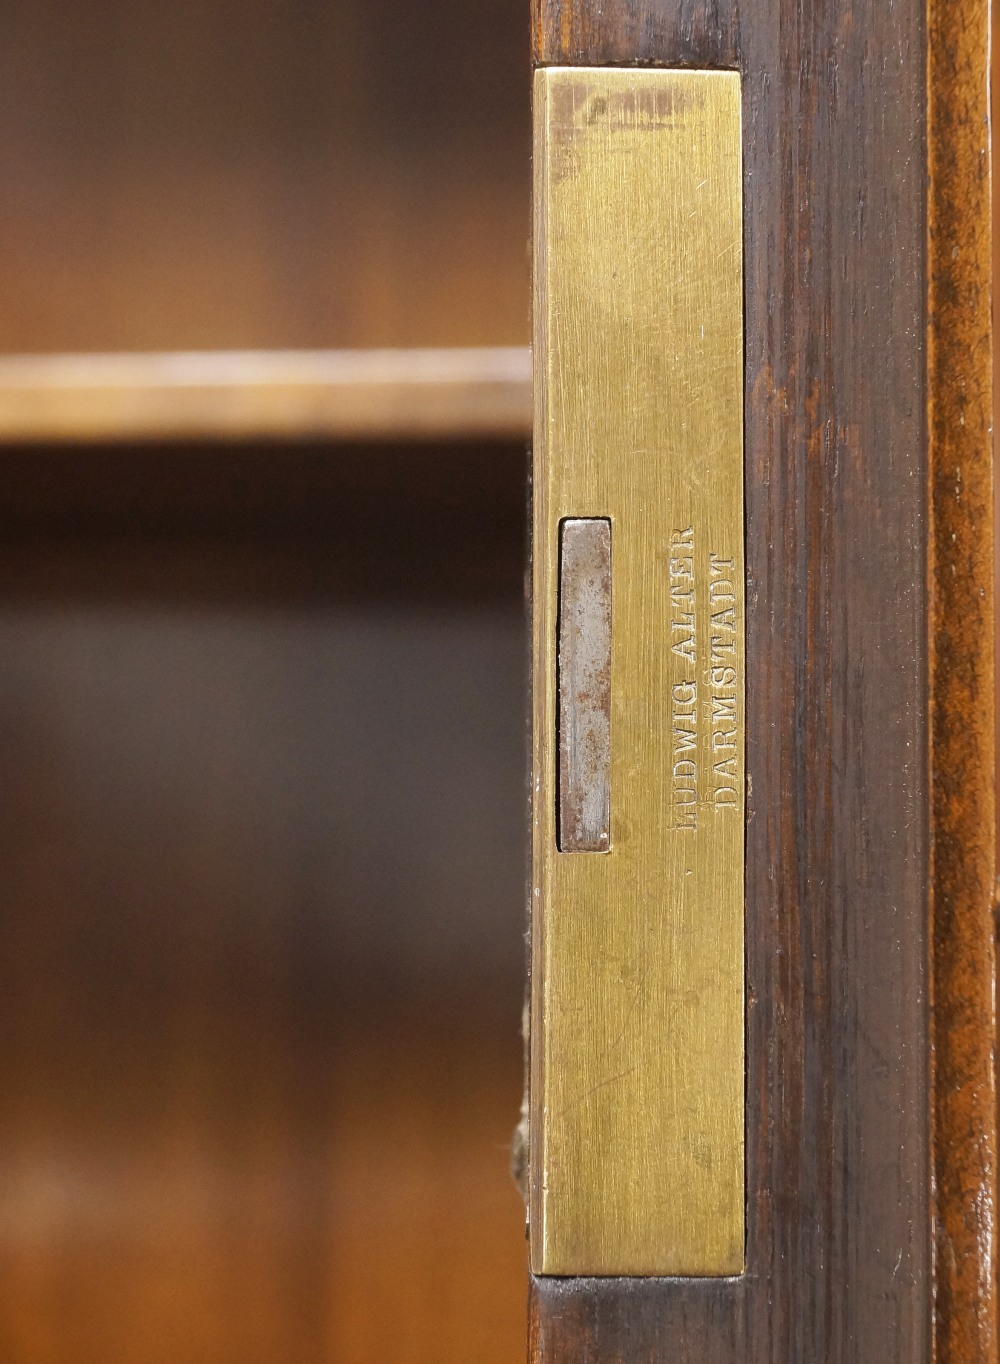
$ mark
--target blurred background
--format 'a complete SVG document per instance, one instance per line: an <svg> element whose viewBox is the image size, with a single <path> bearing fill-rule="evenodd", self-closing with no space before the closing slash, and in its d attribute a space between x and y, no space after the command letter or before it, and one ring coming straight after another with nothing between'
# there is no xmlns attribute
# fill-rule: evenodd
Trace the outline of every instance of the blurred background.
<svg viewBox="0 0 1000 1364"><path fill-rule="evenodd" d="M527 652L525 612L529 175L527 0L287 0L45 0L0 6L0 771L0 1358L7 1364L435 1364L524 1358L526 1261L522 1204L508 1172L521 1088ZM480 413L475 364L429 422L381 388L359 432L322 393L305 421L269 421L270 390L249 379L212 392L195 428L170 425L175 396L150 383L108 402L99 420L48 430L44 413L64 396L48 357L69 353L387 348L508 347L502 420ZM33 428L10 417L26 392L42 418ZM242 395L258 404L251 427L229 420ZM144 435L144 401L161 414Z"/></svg>

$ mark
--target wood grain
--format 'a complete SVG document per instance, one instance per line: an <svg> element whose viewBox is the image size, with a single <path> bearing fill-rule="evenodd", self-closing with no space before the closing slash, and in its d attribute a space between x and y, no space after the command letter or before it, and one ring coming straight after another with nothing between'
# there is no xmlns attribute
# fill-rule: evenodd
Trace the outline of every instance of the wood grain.
<svg viewBox="0 0 1000 1364"><path fill-rule="evenodd" d="M532 34L535 65L610 65L653 64L712 69L741 67L746 46L745 33L755 21L763 28L768 21L759 10L743 15L740 0L613 0L613 4L592 0L532 0Z"/></svg>
<svg viewBox="0 0 1000 1364"><path fill-rule="evenodd" d="M507 1168L520 1076L523 669L524 449L520 443L482 448L170 447L5 450L0 480L0 858L0 1026L4 1039L0 1105L0 1355L6 1364L321 1364L366 1361L509 1363L523 1356L526 1255L522 1205Z"/></svg>
<svg viewBox="0 0 1000 1364"><path fill-rule="evenodd" d="M743 76L746 228L746 456L748 596L748 1209L746 1276L712 1282L537 1280L532 1295L532 1352L538 1364L604 1364L670 1358L671 1364L800 1363L928 1364L932 1349L929 1145L927 535L924 140L926 15L917 0L882 6L767 0L752 7L730 0L628 0L608 5L538 0L534 13L536 55L543 61L646 62L737 66Z"/></svg>
<svg viewBox="0 0 1000 1364"><path fill-rule="evenodd" d="M935 1315L938 1364L995 1364L999 1350L996 1259L997 1141L995 954L992 914L995 870L995 678L992 288L992 195L989 128L989 8L984 4L934 1L928 8L929 308L928 347L931 534L930 541L931 782L932 802Z"/></svg>
<svg viewBox="0 0 1000 1364"><path fill-rule="evenodd" d="M264 0L41 0L30 6L4 4L0 80L0 271L2 352L515 345L528 343L530 140L527 4L522 0L440 0L418 9L406 0L303 2L278 10Z"/></svg>
<svg viewBox="0 0 1000 1364"><path fill-rule="evenodd" d="M42 355L0 356L0 443L59 442L94 443L183 440L436 440L528 437L531 423L531 358L527 348L478 349Z"/></svg>

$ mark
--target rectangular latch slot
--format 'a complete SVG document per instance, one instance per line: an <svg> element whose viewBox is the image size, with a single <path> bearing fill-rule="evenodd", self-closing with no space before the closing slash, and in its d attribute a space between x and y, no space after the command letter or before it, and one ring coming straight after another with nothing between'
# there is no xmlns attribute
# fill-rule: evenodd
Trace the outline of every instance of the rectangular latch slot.
<svg viewBox="0 0 1000 1364"><path fill-rule="evenodd" d="M611 692L611 524L607 518L566 518L560 526L560 582L558 672L559 747L558 814L559 846L561 852L607 852L610 844Z"/></svg>

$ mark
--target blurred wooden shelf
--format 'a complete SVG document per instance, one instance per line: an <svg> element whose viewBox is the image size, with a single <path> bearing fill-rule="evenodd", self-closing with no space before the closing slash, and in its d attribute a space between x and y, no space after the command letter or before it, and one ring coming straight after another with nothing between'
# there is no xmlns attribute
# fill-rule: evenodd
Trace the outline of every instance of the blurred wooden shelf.
<svg viewBox="0 0 1000 1364"><path fill-rule="evenodd" d="M527 439L531 423L531 362L528 348L244 351L151 353L19 355L0 358L0 443L31 443L270 439L302 441L377 440Z"/></svg>

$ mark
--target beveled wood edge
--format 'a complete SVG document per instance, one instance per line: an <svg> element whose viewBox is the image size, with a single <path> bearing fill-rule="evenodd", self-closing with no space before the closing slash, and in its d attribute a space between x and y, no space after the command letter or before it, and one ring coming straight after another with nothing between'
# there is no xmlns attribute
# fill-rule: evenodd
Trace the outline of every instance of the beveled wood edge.
<svg viewBox="0 0 1000 1364"><path fill-rule="evenodd" d="M531 0L531 44L534 67L554 65L665 65L683 69L739 69L739 7L733 0L682 4L678 1L622 0L615 4L597 4L592 0Z"/></svg>
<svg viewBox="0 0 1000 1364"><path fill-rule="evenodd" d="M992 206L989 131L989 12L986 0L928 0L927 57L928 107L928 319L929 619L931 824L932 1139L935 1356L938 1364L995 1364L999 1353L995 1225L997 1198L997 1111L995 1073L995 956L992 913L995 873L994 517L993 512Z"/></svg>
<svg viewBox="0 0 1000 1364"><path fill-rule="evenodd" d="M482 438L528 439L531 425L531 361L528 347L460 349L260 351L37 355L0 356L0 443L108 443L149 440L235 440L272 438L282 440L414 440Z"/></svg>

